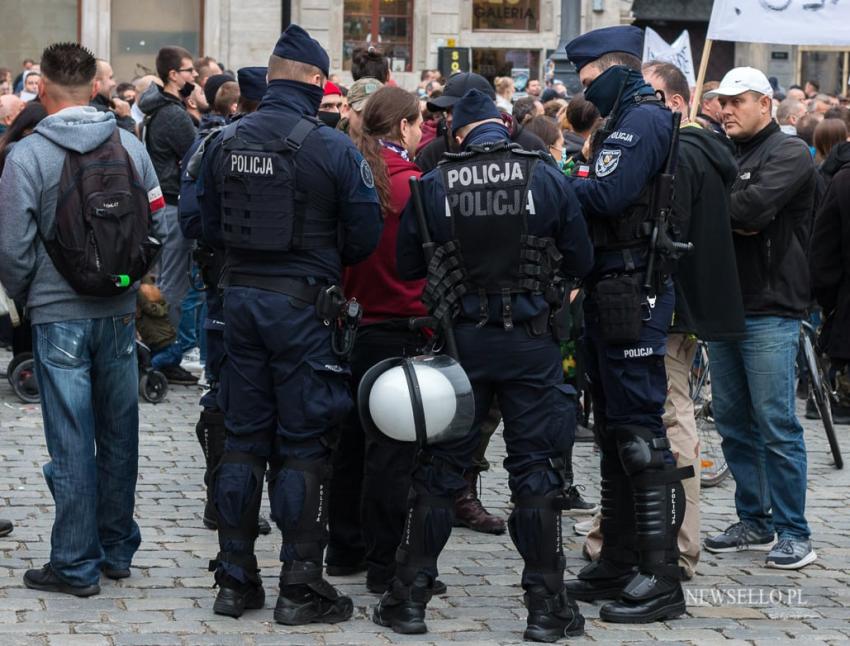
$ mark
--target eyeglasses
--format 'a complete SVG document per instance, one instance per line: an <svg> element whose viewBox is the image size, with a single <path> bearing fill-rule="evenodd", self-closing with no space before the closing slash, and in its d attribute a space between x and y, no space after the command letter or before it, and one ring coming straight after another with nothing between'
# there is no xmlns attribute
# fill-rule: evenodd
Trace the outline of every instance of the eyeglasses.
<svg viewBox="0 0 850 646"><path fill-rule="evenodd" d="M180 72L193 73L196 71L194 67L190 67L188 68L181 68L176 71Z"/></svg>

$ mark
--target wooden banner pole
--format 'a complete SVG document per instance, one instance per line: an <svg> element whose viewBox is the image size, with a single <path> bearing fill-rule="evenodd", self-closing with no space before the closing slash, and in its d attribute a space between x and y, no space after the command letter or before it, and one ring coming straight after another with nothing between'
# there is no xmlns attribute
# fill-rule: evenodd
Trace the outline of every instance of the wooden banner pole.
<svg viewBox="0 0 850 646"><path fill-rule="evenodd" d="M707 38L705 41L697 79L697 83L691 100L690 117L690 121L694 121L698 113L701 104L704 82L713 41Z"/></svg>

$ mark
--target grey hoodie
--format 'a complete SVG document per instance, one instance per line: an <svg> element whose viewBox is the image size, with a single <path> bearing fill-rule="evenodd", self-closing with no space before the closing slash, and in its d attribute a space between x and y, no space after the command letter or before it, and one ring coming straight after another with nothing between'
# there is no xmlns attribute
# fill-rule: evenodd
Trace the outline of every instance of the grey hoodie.
<svg viewBox="0 0 850 646"><path fill-rule="evenodd" d="M84 296L77 293L57 271L38 236L37 223L44 236L49 237L52 233L59 183L67 149L83 153L94 150L111 136L116 127L115 116L87 106L67 108L42 120L31 135L20 141L9 154L0 182L0 280L11 297L25 301L32 324L125 315L135 311L135 291L109 298ZM121 130L121 142L128 151L143 185L147 191L158 191L158 180L144 146L131 134ZM162 223L156 218L158 239Z"/></svg>

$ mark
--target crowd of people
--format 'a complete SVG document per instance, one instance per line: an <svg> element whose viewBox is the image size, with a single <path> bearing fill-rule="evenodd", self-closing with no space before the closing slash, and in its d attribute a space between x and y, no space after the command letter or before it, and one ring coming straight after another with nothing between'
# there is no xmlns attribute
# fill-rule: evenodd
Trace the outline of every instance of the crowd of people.
<svg viewBox="0 0 850 646"><path fill-rule="evenodd" d="M700 551L766 550L766 566L796 570L816 560L806 516L806 448L795 408L797 352L801 320L817 316L838 399L832 414L837 425L850 423L850 99L822 93L814 80L786 89L754 68L740 67L702 86L696 103L683 71L664 61L640 61L642 31L627 26L589 32L566 47L585 91L571 94L560 80L532 81L518 94L511 78L424 70L413 92L396 85L387 58L373 46L353 51L350 86L330 72L325 51L296 25L280 38L267 65L229 71L218 61L172 46L158 51L155 74L118 83L110 65L74 43L53 44L17 74L0 67L0 282L24 314L23 327L3 332L15 352L34 351L50 462L43 469L57 507L49 563L23 577L28 587L87 597L98 593L100 576L126 578L142 537L133 516L138 457L137 340L151 349L152 364L174 384L205 386L196 432L206 460L204 525L219 532L220 551L211 566L219 589L214 612L235 617L265 604L253 542L272 528L258 513L267 477L273 520L283 532L281 586L274 618L281 624L343 621L352 604L322 577L364 573L368 590L381 595L373 620L402 633L424 632L426 603L447 588L437 577L437 559L454 525L500 535L508 528L523 558L529 640L546 641L581 633L584 623L575 601L612 600L599 615L609 622L653 621L684 613L681 581L697 576ZM453 318L460 360L476 394L473 433L433 447L388 439L351 402L379 362L433 348L433 332ZM158 252L137 274L111 276L116 288L106 296L81 291L64 270L50 232L67 225L67 194L78 195L99 270L98 215L84 186L67 175L114 142L151 224L144 232ZM737 520L718 536L700 535L699 442L688 384L698 340L706 341L711 362L713 414L736 485ZM503 419L514 508L508 523L482 506L477 491L490 439ZM652 190L672 148L678 152L672 203L662 236L693 249L665 256L647 243L659 205ZM572 448L575 441L596 441L601 450L602 501L587 501L572 472ZM591 516L575 530L586 535L583 553L590 562L566 585L559 527L563 509ZM427 226L440 252L431 263L411 196L411 180L421 181ZM353 346L336 352L347 325L339 309L354 302L362 312ZM460 168L481 168L485 181L463 183ZM485 164L504 164L506 177L489 183ZM428 329L409 322L436 316ZM819 416L811 399L805 415Z"/></svg>

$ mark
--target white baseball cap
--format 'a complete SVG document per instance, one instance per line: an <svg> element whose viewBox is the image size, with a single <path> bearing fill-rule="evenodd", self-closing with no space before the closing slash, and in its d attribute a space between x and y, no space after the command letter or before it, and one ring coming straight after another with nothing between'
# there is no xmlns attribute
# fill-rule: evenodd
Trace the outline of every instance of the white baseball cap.
<svg viewBox="0 0 850 646"><path fill-rule="evenodd" d="M705 98L712 98L718 96L736 96L748 91L753 91L771 97L773 96L773 89L764 73L752 67L739 67L731 70L724 76L718 88L706 93Z"/></svg>

